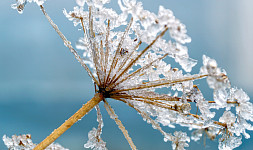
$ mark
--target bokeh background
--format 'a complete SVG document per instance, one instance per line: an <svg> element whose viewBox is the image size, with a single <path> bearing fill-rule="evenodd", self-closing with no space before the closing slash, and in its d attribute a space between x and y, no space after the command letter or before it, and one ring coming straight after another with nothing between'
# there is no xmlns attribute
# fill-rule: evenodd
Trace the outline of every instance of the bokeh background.
<svg viewBox="0 0 253 150"><path fill-rule="evenodd" d="M11 3L15 3L15 0L0 0L0 138L5 134L9 136L30 133L34 142L38 143L68 118L87 101L94 95L94 89L93 84L85 71L63 44L61 40L49 24L38 7L34 4L27 5L23 14L19 15L16 11L10 8ZM158 11L159 5L162 5L172 10L177 18L179 18L187 27L188 33L192 38L192 42L187 45L189 49L189 53L192 58L199 60L199 64L194 68L193 72L197 73L202 63L202 55L205 54L216 59L219 65L226 70L230 79L232 84L244 89L252 99L253 95L253 14L253 1L249 0L225 0L221 1L217 0L208 1L198 0L193 1L185 0L143 0L144 8L154 12ZM171 144L163 142L163 136L148 124L132 109L121 103L109 100L118 115L128 130L137 147L144 150L171 149ZM72 150L76 150L83 149L83 144L88 140L88 133L93 127L97 127L96 116L96 112L93 110L57 140L61 145ZM68 39L74 43L82 34L72 23L68 21L62 13L62 9L72 10L75 5L75 0L48 0L45 5L47 11ZM105 127L104 125L102 139L107 142L107 148L114 150L118 149L125 150L130 149L121 132L101 106ZM217 149L218 141L208 141L205 148L203 144L204 139L198 142L190 142L190 149ZM243 136L243 145L236 149L247 149L253 146L253 139L245 140ZM201 89L209 100L213 94L207 90ZM7 149L0 139L0 150ZM111 0L115 3L109 5L114 8L117 6L117 0ZM166 132L173 132L173 129L165 128ZM252 137L253 132L249 132ZM183 128L182 131L188 131Z"/></svg>

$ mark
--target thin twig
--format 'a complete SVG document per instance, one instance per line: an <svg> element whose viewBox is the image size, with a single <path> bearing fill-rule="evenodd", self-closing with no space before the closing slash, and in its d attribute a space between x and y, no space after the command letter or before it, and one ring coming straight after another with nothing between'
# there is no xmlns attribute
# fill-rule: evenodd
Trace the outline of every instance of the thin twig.
<svg viewBox="0 0 253 150"><path fill-rule="evenodd" d="M166 136L167 133L164 131L163 131L158 122L157 122L150 117L146 112L142 111L134 106L133 104L129 103L128 104L125 100L118 98L120 99L116 99L123 102L127 104L138 112L142 117L143 118L147 120L148 123L149 121L152 125L152 126L156 127L153 129L156 129L160 131L162 135Z"/></svg>
<svg viewBox="0 0 253 150"><path fill-rule="evenodd" d="M133 142L131 138L128 133L128 132L125 128L122 123L118 118L118 117L115 113L113 109L111 107L105 99L104 101L104 105L108 113L113 120L115 120L115 121L119 128L122 132L127 140L129 144L132 149L132 150L136 150L136 147Z"/></svg>
<svg viewBox="0 0 253 150"><path fill-rule="evenodd" d="M91 39L90 37L90 42L92 46L91 48L92 52L93 63L95 67L97 76L98 76L99 83L100 85L102 84L100 76L101 76L101 68L98 58L99 57L98 54L98 49L96 41L94 38L95 38L94 28L93 21L92 13L91 10L92 12L92 7L89 7L89 31L90 35Z"/></svg>
<svg viewBox="0 0 253 150"><path fill-rule="evenodd" d="M112 62L110 68L106 81L106 83L112 80L114 79L109 79L110 77L111 72L114 70L117 64L118 60L118 56L120 52L120 50L124 41L126 35L130 29L131 26L133 21L133 18L131 18L130 22L129 22L127 27L126 28L124 33L123 34L119 43L116 51Z"/></svg>
<svg viewBox="0 0 253 150"><path fill-rule="evenodd" d="M110 93L114 94L112 93L118 93L124 91L136 90L149 88L154 87L156 87L166 85L171 85L187 81L190 81L203 78L209 76L207 75L193 75L191 76L179 79L168 80L164 79L162 80L149 82L145 84L140 84L135 86L131 88L116 90Z"/></svg>
<svg viewBox="0 0 253 150"><path fill-rule="evenodd" d="M105 48L106 48L105 55L105 67L104 65L105 69L104 74L105 72L104 83L105 83L106 83L107 71L107 67L109 60L109 49L110 51L109 46L109 41L110 27L110 20L108 20L108 22L106 30ZM104 89L106 85L104 84Z"/></svg>
<svg viewBox="0 0 253 150"><path fill-rule="evenodd" d="M98 104L97 106L96 104L95 108L97 112L97 122L99 123L98 126L96 134L96 137L98 141L102 140L101 137L103 124L102 115Z"/></svg>

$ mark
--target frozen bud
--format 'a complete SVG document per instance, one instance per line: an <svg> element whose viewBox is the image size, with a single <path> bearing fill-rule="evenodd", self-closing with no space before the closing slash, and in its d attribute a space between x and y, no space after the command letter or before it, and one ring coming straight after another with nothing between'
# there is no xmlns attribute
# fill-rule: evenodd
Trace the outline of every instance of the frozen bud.
<svg viewBox="0 0 253 150"><path fill-rule="evenodd" d="M6 145L8 149L29 149L29 148L31 149L35 147L35 144L32 143L31 136L32 135L28 134L26 135L18 135L20 136L13 135L12 138L10 138L5 135L3 137L4 144Z"/></svg>
<svg viewBox="0 0 253 150"><path fill-rule="evenodd" d="M227 102L228 93L227 92L225 89L220 89L218 90L214 90L213 96L214 100L216 103L218 105L222 107L222 106L226 106Z"/></svg>
<svg viewBox="0 0 253 150"><path fill-rule="evenodd" d="M88 12L84 12L82 7L76 7L78 6L74 7L74 10L72 11L67 12L65 8L63 11L63 13L69 21L73 21L75 27L76 26L79 24L80 24L80 20L82 19L87 20L88 18Z"/></svg>
<svg viewBox="0 0 253 150"><path fill-rule="evenodd" d="M43 3L47 0L32 0L37 3L38 6L39 4L39 6L43 4L45 4ZM27 0L30 1L31 1L31 0Z"/></svg>
<svg viewBox="0 0 253 150"><path fill-rule="evenodd" d="M175 72L179 70L178 68L172 68L172 71Z"/></svg>
<svg viewBox="0 0 253 150"><path fill-rule="evenodd" d="M173 150L184 150L185 147L189 147L188 143L186 142L190 142L190 139L185 132L179 131L175 131L174 134L174 138L172 140L173 144L172 142L172 146Z"/></svg>
<svg viewBox="0 0 253 150"><path fill-rule="evenodd" d="M174 51L175 55L175 61L179 63L186 72L190 72L192 70L192 66L193 68L197 63L197 61L193 59L189 58L188 52L188 48L187 47L182 45L178 43L176 43L175 52Z"/></svg>
<svg viewBox="0 0 253 150"><path fill-rule="evenodd" d="M181 106L181 110L182 110L184 114L188 114L189 113L191 109L191 105L188 103L183 103Z"/></svg>
<svg viewBox="0 0 253 150"><path fill-rule="evenodd" d="M18 13L22 14L25 6L27 4L27 0L16 0L16 3L11 5L11 8L15 9L19 12Z"/></svg>
<svg viewBox="0 0 253 150"><path fill-rule="evenodd" d="M221 117L220 117L219 121L223 123L227 123L225 124L230 125L236 121L236 117L235 116L232 112L228 111L225 111Z"/></svg>
<svg viewBox="0 0 253 150"><path fill-rule="evenodd" d="M214 76L208 76L207 78L207 82L210 88L213 89L219 89L226 88L230 87L230 83L227 77L225 78L221 76L223 76L221 73L220 75Z"/></svg>
<svg viewBox="0 0 253 150"><path fill-rule="evenodd" d="M207 66L206 67L209 74L215 74L216 73L217 65L216 61L214 59L210 59L209 61L208 59Z"/></svg>
<svg viewBox="0 0 253 150"><path fill-rule="evenodd" d="M19 12L18 13L22 14L25 6L27 3L27 2L31 3L34 2L38 4L36 5L40 5L39 6L43 4L46 0L16 0L16 3L11 5L11 8L15 9Z"/></svg>
<svg viewBox="0 0 253 150"><path fill-rule="evenodd" d="M235 91L234 94L234 99L239 103L244 103L249 101L250 99L248 95L241 89L239 89Z"/></svg>
<svg viewBox="0 0 253 150"><path fill-rule="evenodd" d="M236 110L237 114L240 114L244 119L253 121L253 104L249 102L245 102L247 103L242 103L237 106L236 105Z"/></svg>
<svg viewBox="0 0 253 150"><path fill-rule="evenodd" d="M171 37L175 39L178 42L183 44L188 43L192 42L191 41L191 39L186 33L187 31L185 25L181 23L178 19L175 19L173 24L172 25L170 29L170 33Z"/></svg>
<svg viewBox="0 0 253 150"><path fill-rule="evenodd" d="M88 134L88 138L90 139L88 141L85 145L84 143L84 148L91 148L95 150L107 150L106 145L106 144L101 138L97 137L101 135L97 135L97 131L98 132L96 128L93 128Z"/></svg>
<svg viewBox="0 0 253 150"><path fill-rule="evenodd" d="M226 88L230 87L230 83L225 71L225 70L220 71L222 70L219 68L218 67L217 62L215 60L208 57L204 55L203 56L203 65L200 70L200 74L204 74L208 75L207 80L207 82L210 88L215 89L219 89Z"/></svg>
<svg viewBox="0 0 253 150"><path fill-rule="evenodd" d="M220 73L220 69L217 68L217 66L218 66L216 61L215 60L210 58L205 55L203 55L203 66L201 68L200 73L204 74L215 75L219 74Z"/></svg>
<svg viewBox="0 0 253 150"><path fill-rule="evenodd" d="M85 3L86 0L76 0L76 3L81 7L83 7Z"/></svg>

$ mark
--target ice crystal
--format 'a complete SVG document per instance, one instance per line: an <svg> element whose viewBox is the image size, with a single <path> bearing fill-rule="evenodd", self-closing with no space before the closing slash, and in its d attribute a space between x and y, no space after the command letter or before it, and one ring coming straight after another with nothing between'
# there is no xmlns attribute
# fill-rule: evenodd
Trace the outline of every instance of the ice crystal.
<svg viewBox="0 0 253 150"><path fill-rule="evenodd" d="M107 150L106 145L106 143L102 140L98 139L97 130L98 129L94 128L90 131L89 131L88 135L89 141L85 144L84 145L85 148L91 148L95 150Z"/></svg>
<svg viewBox="0 0 253 150"><path fill-rule="evenodd" d="M42 4L45 0L17 0L17 3L11 7L18 10L21 14L27 2L36 2L39 6L49 22L63 40L64 44L81 64L88 73L95 85L96 91L100 96L109 115L116 123L124 135L132 149L137 149L127 131L113 109L109 104L105 98L109 98L123 102L136 110L143 118L147 123L151 124L153 128L161 132L164 137L165 142L172 141L172 148L179 150L189 146L190 139L185 132L179 131L173 133L167 133L162 129L161 125L175 128L177 124L190 129L195 129L192 134L192 139L195 141L199 140L204 134L212 140L221 135L219 142L219 149L232 149L238 147L241 143L241 136L249 137L245 130L253 130L253 127L246 121L253 121L253 106L249 99L248 95L241 89L231 86L226 71L220 68L215 60L203 55L203 64L198 74L191 74L192 67L196 65L197 61L189 57L188 53L188 49L185 44L191 42L191 38L187 34L186 26L178 19L174 15L172 11L162 6L160 6L157 14L144 9L142 3L135 0L117 0L121 11L117 12L106 5L111 0L76 0L77 4L72 11L63 10L64 14L69 21L73 22L74 26L78 26L83 36L79 38L76 44L77 51L72 47L71 43L62 33L46 12ZM103 124L101 114L98 106L96 106L97 112L98 128L93 128L88 135L89 141L83 146L86 148L101 149L106 149L106 144L101 138ZM193 81L206 78L208 86L213 90L213 100L206 99L196 84L195 86ZM219 109L226 108L223 114L218 121L213 120L216 113L211 108ZM168 57L173 58L175 62L179 64L182 69L175 68L163 59ZM158 90L162 88L168 89L168 93L160 94ZM231 110L232 106L236 109L235 113ZM198 108L195 113L193 108Z"/></svg>
<svg viewBox="0 0 253 150"><path fill-rule="evenodd" d="M106 145L106 143L101 139L102 129L103 125L104 127L102 117L99 106L96 106L97 114L97 121L99 124L97 129L95 128L93 128L90 132L89 130L88 137L89 139L87 143L85 144L84 145L85 148L91 148L95 150L107 150Z"/></svg>
<svg viewBox="0 0 253 150"><path fill-rule="evenodd" d="M225 124L230 125L235 122L236 118L234 114L230 111L225 111L221 117L220 117L219 121L223 123L227 123Z"/></svg>
<svg viewBox="0 0 253 150"><path fill-rule="evenodd" d="M226 72L220 68L218 68L217 62L215 60L208 57L204 55L203 56L203 67L201 67L200 74L209 74L208 78L207 76L207 81L210 88L218 90L218 89L222 89L226 88L230 86L230 83L227 76L226 77Z"/></svg>
<svg viewBox="0 0 253 150"><path fill-rule="evenodd" d="M191 139L195 141L201 140L200 139L203 135L207 135L208 138L212 140L214 140L218 132L217 128L211 127L206 127L208 128L203 128L197 129L194 131L192 133Z"/></svg>
<svg viewBox="0 0 253 150"><path fill-rule="evenodd" d="M228 136L224 134L223 137L218 141L220 141L218 147L220 150L231 150L238 147L242 144L242 140L241 142L242 137L240 137Z"/></svg>
<svg viewBox="0 0 253 150"><path fill-rule="evenodd" d="M29 134L24 134L22 135L18 135L20 136L14 135L10 138L5 135L4 134L3 139L4 143L9 150L30 150L32 149L37 145L33 143L31 139L31 135ZM69 150L65 148L60 145L61 144L56 143L52 143L52 144L48 146L45 150Z"/></svg>
<svg viewBox="0 0 253 150"><path fill-rule="evenodd" d="M189 147L188 143L186 142L190 142L190 139L187 135L187 134L181 131L177 132L179 131L175 131L174 133L174 137L172 141L173 142L172 146L173 150L186 150L183 148L188 147Z"/></svg>

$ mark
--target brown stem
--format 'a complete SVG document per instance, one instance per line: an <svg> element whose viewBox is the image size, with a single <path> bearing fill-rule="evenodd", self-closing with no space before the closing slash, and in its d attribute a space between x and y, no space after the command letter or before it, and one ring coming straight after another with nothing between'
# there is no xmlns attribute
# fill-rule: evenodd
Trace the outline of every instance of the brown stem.
<svg viewBox="0 0 253 150"><path fill-rule="evenodd" d="M96 93L92 99L85 104L73 115L67 120L59 127L56 129L46 138L33 149L34 150L42 150L44 149L52 143L59 137L75 123L79 120L84 116L92 109L101 101L104 99L102 95L98 93Z"/></svg>
<svg viewBox="0 0 253 150"><path fill-rule="evenodd" d="M139 84L136 85L132 87L126 89L122 89L116 90L112 92L111 93L111 94L118 93L123 92L121 91L126 91L135 90L151 88L165 85L171 85L187 81L191 81L203 78L209 76L207 75L194 75L187 77L183 77L182 79L178 78L180 79L166 80L168 79L162 79L155 81Z"/></svg>

